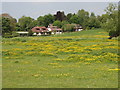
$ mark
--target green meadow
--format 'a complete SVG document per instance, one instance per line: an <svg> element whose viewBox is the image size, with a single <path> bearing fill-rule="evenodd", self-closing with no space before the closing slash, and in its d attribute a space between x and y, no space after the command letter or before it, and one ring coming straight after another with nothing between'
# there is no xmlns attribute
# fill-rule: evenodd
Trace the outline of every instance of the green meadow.
<svg viewBox="0 0 120 90"><path fill-rule="evenodd" d="M78 32L74 32L64 33L60 35L43 36L29 37L25 37L3 38L2 40L2 76L2 87L5 88L118 88L118 57L119 59L118 52L118 38L108 39L108 33L101 29L97 29L93 30L83 31Z"/></svg>

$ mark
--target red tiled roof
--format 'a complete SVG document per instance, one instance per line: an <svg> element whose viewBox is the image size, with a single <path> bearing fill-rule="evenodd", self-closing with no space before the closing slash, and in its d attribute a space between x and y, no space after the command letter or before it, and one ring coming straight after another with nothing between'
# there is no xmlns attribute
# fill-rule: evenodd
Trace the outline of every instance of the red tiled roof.
<svg viewBox="0 0 120 90"><path fill-rule="evenodd" d="M48 29L45 27L41 27L37 26L31 29L33 30L31 31L36 32L48 32Z"/></svg>

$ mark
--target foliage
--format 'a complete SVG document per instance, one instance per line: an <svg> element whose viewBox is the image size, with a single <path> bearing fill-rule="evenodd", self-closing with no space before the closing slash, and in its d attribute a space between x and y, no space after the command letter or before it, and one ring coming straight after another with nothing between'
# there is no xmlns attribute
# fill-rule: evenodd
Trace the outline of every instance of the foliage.
<svg viewBox="0 0 120 90"><path fill-rule="evenodd" d="M22 16L18 21L19 27L20 25L20 30L23 31L28 31L30 28L31 30L30 25L33 21L34 19L30 17Z"/></svg>
<svg viewBox="0 0 120 90"><path fill-rule="evenodd" d="M82 9L78 11L77 14L80 20L79 22L81 22L79 24L83 26L85 28L87 24L87 22L89 18L89 12L88 12L83 9Z"/></svg>
<svg viewBox="0 0 120 90"><path fill-rule="evenodd" d="M107 20L105 20L107 21L103 23L102 26L107 32L109 32L110 37L111 36L110 40L112 37L116 37L120 35L120 29L118 29L118 10L116 10L117 6L116 8L116 4L110 3L108 7L105 9L106 13L108 16Z"/></svg>
<svg viewBox="0 0 120 90"><path fill-rule="evenodd" d="M11 23L9 18L6 18L2 17L2 33L4 37L5 33L12 33L12 27L10 26L10 22Z"/></svg>
<svg viewBox="0 0 120 90"><path fill-rule="evenodd" d="M53 22L53 25L58 27L61 28L62 26L62 22L57 20Z"/></svg>
<svg viewBox="0 0 120 90"><path fill-rule="evenodd" d="M44 24L42 24L46 27L50 24L54 22L54 16L53 16L50 14L46 15L44 17Z"/></svg>
<svg viewBox="0 0 120 90"><path fill-rule="evenodd" d="M38 26L38 21L37 20L33 20L28 26L30 30L31 29L36 26Z"/></svg>
<svg viewBox="0 0 120 90"><path fill-rule="evenodd" d="M55 19L56 20L62 21L67 19L66 18L66 17L64 13L65 12L57 11L58 12L54 15Z"/></svg>
<svg viewBox="0 0 120 90"><path fill-rule="evenodd" d="M70 19L69 23L70 22L71 23L80 24L80 17L79 19L78 15L73 15Z"/></svg>
<svg viewBox="0 0 120 90"><path fill-rule="evenodd" d="M29 30L28 32L28 36L32 36L33 34L32 30Z"/></svg>
<svg viewBox="0 0 120 90"><path fill-rule="evenodd" d="M19 34L15 32L17 31L13 31L12 34L13 37L18 37L19 35Z"/></svg>
<svg viewBox="0 0 120 90"><path fill-rule="evenodd" d="M67 20L70 24L70 18L74 15L72 13L68 13L66 17Z"/></svg>
<svg viewBox="0 0 120 90"><path fill-rule="evenodd" d="M68 21L62 21L62 26L66 24L70 24L69 23Z"/></svg>
<svg viewBox="0 0 120 90"><path fill-rule="evenodd" d="M88 21L88 25L87 25L90 29L94 27L95 28L100 28L100 22L95 16L91 16Z"/></svg>
<svg viewBox="0 0 120 90"><path fill-rule="evenodd" d="M37 19L38 23L38 25L44 25L44 17L43 16L39 16Z"/></svg>
<svg viewBox="0 0 120 90"><path fill-rule="evenodd" d="M47 27L48 25L54 22L54 16L50 14L43 16L39 16L38 19L37 17L38 25Z"/></svg>
<svg viewBox="0 0 120 90"><path fill-rule="evenodd" d="M75 25L73 24L66 24L65 25L64 24L62 28L65 32L68 31L66 32L70 32L74 31L74 29Z"/></svg>

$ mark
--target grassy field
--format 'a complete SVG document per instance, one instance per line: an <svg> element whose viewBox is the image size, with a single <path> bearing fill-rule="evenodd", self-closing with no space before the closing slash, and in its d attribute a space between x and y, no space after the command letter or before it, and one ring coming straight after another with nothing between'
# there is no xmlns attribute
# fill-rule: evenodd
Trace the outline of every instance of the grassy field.
<svg viewBox="0 0 120 90"><path fill-rule="evenodd" d="M3 38L2 46L3 58L2 56L3 62L2 60L3 66L2 65L3 70L3 88L117 88L118 86L118 63L117 65L118 57L118 42L117 38L113 38L112 40L106 39L109 37L107 33L101 29L97 29L95 30L82 31L80 32L65 33L61 35L46 36L34 37L19 37L7 39L8 38Z"/></svg>

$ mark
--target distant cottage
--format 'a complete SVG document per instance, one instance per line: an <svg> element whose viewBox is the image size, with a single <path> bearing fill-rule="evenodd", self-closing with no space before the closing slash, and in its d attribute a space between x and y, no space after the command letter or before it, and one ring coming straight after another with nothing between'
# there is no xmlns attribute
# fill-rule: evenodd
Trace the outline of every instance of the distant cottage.
<svg viewBox="0 0 120 90"><path fill-rule="evenodd" d="M33 35L45 35L56 34L60 34L64 31L62 29L57 27L58 26L52 26L54 25L50 24L49 23L48 28L44 27L45 26L41 27L37 26L33 28L32 29Z"/></svg>
<svg viewBox="0 0 120 90"><path fill-rule="evenodd" d="M37 27L32 28L33 35L50 35L52 33L45 27L41 27L35 26Z"/></svg>

